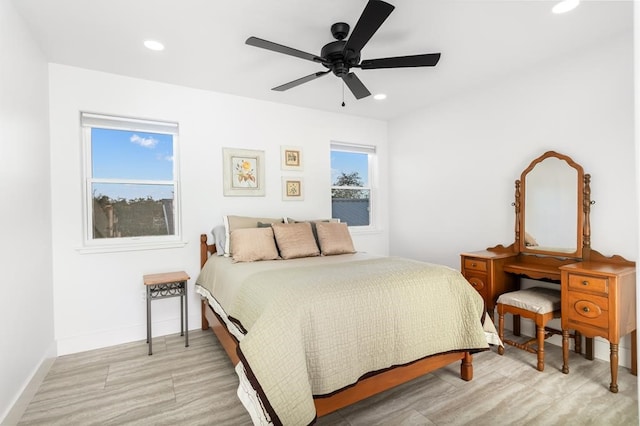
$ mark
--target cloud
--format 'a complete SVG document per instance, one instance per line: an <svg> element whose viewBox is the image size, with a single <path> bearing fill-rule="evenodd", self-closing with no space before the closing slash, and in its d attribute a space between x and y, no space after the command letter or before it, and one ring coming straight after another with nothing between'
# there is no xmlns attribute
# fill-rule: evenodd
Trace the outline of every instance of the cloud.
<svg viewBox="0 0 640 426"><path fill-rule="evenodd" d="M173 155L168 155L160 153L157 153L155 157L156 160L161 161L165 161L172 162L174 159Z"/></svg>
<svg viewBox="0 0 640 426"><path fill-rule="evenodd" d="M136 134L135 134L131 136L130 141L143 147L153 149L157 145L159 141L157 139L151 138L145 138L140 136Z"/></svg>

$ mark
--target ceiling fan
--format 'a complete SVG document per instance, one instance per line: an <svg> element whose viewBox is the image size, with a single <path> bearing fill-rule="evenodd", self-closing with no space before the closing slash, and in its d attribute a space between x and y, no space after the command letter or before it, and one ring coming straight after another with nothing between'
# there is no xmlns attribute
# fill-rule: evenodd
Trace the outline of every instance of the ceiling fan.
<svg viewBox="0 0 640 426"><path fill-rule="evenodd" d="M246 40L246 44L311 61L321 64L328 70L314 73L273 88L276 91L284 91L316 79L331 72L342 79L346 85L357 99L361 99L370 95L369 91L356 75L352 72L350 68L371 69L436 66L440 58L440 53L435 53L364 60L360 60L361 50L396 7L381 0L369 0L353 30L350 37L345 41L351 27L346 23L340 22L331 25L331 33L336 40L327 44L322 48L319 56L255 37L250 37Z"/></svg>

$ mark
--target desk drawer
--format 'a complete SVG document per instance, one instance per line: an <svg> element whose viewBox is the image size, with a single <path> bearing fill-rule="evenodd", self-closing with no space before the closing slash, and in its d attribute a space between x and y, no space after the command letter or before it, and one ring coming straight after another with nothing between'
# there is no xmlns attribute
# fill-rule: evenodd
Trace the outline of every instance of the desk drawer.
<svg viewBox="0 0 640 426"><path fill-rule="evenodd" d="M483 259L471 258L465 258L464 260L464 264L465 270L474 271L486 272L488 270L487 261Z"/></svg>
<svg viewBox="0 0 640 426"><path fill-rule="evenodd" d="M599 277L595 277L587 275L577 274L569 274L568 286L570 290L586 291L608 295L608 290L609 284L607 278Z"/></svg>
<svg viewBox="0 0 640 426"><path fill-rule="evenodd" d="M471 285L483 298L486 303L488 296L488 286L486 281L487 279L486 275L480 274L466 273L465 277Z"/></svg>
<svg viewBox="0 0 640 426"><path fill-rule="evenodd" d="M603 329L608 329L608 304L609 300L607 298L579 292L568 291L569 303L569 312L566 314L570 321L581 323Z"/></svg>

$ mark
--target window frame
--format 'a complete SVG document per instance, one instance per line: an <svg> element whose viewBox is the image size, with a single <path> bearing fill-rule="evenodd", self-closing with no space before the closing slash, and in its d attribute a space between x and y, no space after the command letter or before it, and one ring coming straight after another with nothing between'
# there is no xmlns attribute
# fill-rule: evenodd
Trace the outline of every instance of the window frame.
<svg viewBox="0 0 640 426"><path fill-rule="evenodd" d="M82 177L83 187L83 246L79 251L86 252L98 252L140 250L145 249L182 247L185 243L182 239L181 202L181 195L179 173L179 127L177 122L162 121L101 114L86 112L80 112L80 121L83 157ZM174 235L164 235L109 238L93 238L93 204L92 187L94 183L139 184L173 185L173 199ZM136 179L106 178L94 178L92 168L92 128L163 134L171 135L173 147L173 180Z"/></svg>
<svg viewBox="0 0 640 426"><path fill-rule="evenodd" d="M377 205L376 201L377 193L377 151L375 145L358 144L332 141L330 145L330 156L335 151L356 153L363 154L367 154L367 186L360 187L352 186L334 186L332 180L330 188L332 192L335 189L344 189L365 190L369 190L369 225L362 225L348 226L352 231L361 232L374 231L378 229L377 222ZM333 169L332 165L330 159L330 169Z"/></svg>

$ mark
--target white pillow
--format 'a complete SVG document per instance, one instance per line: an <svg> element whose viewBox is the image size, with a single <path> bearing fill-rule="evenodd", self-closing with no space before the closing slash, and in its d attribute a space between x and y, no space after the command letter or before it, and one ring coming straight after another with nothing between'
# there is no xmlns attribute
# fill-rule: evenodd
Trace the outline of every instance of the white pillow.
<svg viewBox="0 0 640 426"><path fill-rule="evenodd" d="M214 242L216 246L216 253L218 256L222 256L225 254L226 238L226 230L224 225L218 225L213 228L211 232L214 238Z"/></svg>

